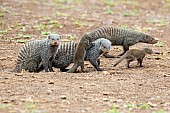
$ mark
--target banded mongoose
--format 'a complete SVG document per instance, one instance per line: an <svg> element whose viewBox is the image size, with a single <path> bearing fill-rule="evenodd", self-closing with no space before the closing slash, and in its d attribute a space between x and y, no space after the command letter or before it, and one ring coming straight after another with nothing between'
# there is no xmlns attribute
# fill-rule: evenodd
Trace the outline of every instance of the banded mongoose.
<svg viewBox="0 0 170 113"><path fill-rule="evenodd" d="M143 50L135 49L131 49L129 50L122 56L120 58L113 66L115 66L119 64L119 63L125 59L127 60L127 62L126 66L129 68L130 68L129 64L130 66L130 62L134 61L136 59L138 62L137 66L138 64L141 68L143 65L142 64L143 58L144 58L146 54L152 54L153 52L151 49L145 48Z"/></svg>
<svg viewBox="0 0 170 113"><path fill-rule="evenodd" d="M52 62L53 67L60 68L60 70L64 72L69 70L67 69L66 69L69 65L69 64L73 63L74 56L78 43L74 42L69 42L67 43L61 44L58 48L57 53L56 51L56 55ZM87 50L85 57L85 61L89 61L95 68L98 71L102 71L101 67L100 69L99 67L100 63L100 59L97 58L103 53L108 53L111 47L111 42L108 40L104 38L101 38L99 39L92 43L94 44Z"/></svg>
<svg viewBox="0 0 170 113"><path fill-rule="evenodd" d="M39 70L39 66L42 65L44 66L45 72L51 71L49 72L52 72L53 71L52 66L52 60L55 53L60 43L60 40L61 36L57 34L49 34L46 39L41 40L37 40L26 43L21 49L18 56L16 68L15 67L14 72L21 72L23 70L28 70L30 72L38 72Z"/></svg>
<svg viewBox="0 0 170 113"><path fill-rule="evenodd" d="M87 35L90 36L85 38L87 39L91 42L102 37L107 39L111 41L112 43L112 45L119 45L123 46L123 48L124 52L121 54L119 55L122 55L127 51L129 50L129 46L131 46L135 44L140 42L144 43L153 44L157 43L157 40L156 40L151 36L147 34L135 31L122 29L113 27L101 27L96 29ZM75 56L78 56L76 57L75 58L74 65L71 67L69 71L66 71L70 73L71 73L75 71L78 65L84 66L84 55L86 51L82 51L83 50L82 46L80 44L77 48ZM82 39L79 41L84 40L83 36ZM83 52L79 53L79 51L81 51Z"/></svg>

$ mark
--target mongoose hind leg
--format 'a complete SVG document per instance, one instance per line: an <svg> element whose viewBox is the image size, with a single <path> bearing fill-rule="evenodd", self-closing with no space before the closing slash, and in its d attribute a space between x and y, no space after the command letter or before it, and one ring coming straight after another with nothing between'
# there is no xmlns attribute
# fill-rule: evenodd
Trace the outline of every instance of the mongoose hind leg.
<svg viewBox="0 0 170 113"><path fill-rule="evenodd" d="M135 59L135 57L133 56L129 56L125 59L127 60L126 67L129 68L130 68L130 62L134 61Z"/></svg>
<svg viewBox="0 0 170 113"><path fill-rule="evenodd" d="M143 67L142 63L143 59L137 59L138 63L137 65L140 65L138 66Z"/></svg>
<svg viewBox="0 0 170 113"><path fill-rule="evenodd" d="M74 73L78 67L79 65L77 63L73 63L75 64L66 72L69 73ZM84 63L83 62L83 64L84 64Z"/></svg>

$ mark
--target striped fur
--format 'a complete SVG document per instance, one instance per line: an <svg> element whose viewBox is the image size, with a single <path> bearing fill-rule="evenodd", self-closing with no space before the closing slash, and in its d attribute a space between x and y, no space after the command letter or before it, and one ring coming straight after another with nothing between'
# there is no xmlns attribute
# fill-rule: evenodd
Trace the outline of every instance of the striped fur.
<svg viewBox="0 0 170 113"><path fill-rule="evenodd" d="M151 36L147 34L135 31L122 29L113 27L102 27L98 28L88 34L90 36L85 38L91 42L94 41L102 37L107 39L111 41L112 45L118 45L123 46L123 53L120 54L120 56L127 52L128 51L130 46L134 45L135 44L140 42L145 43L153 44L157 43L157 40L156 40ZM80 53L77 51L81 51L82 49L81 44L79 47L78 45L75 56L80 56L82 57L79 58L79 57L74 60L74 64L70 69L70 70L66 72L70 73L74 73L78 66L80 66L84 67L84 57L86 56L82 56L83 55L85 54L86 51L84 51L81 53L82 55L78 55ZM80 41L81 43L81 40L84 40L84 36L83 36ZM104 55L107 56L111 56L109 55Z"/></svg>
<svg viewBox="0 0 170 113"><path fill-rule="evenodd" d="M130 46L135 44L139 42L148 43L156 43L157 41L151 36L147 34L131 30L127 30L113 27L102 27L98 28L90 33L88 34L90 35L94 38L90 40L92 41L95 40L101 37L103 37L111 41L112 43L112 45L128 45ZM129 43L128 41L129 39ZM126 41L128 42L125 42Z"/></svg>
<svg viewBox="0 0 170 113"><path fill-rule="evenodd" d="M55 59L54 59L52 64L53 64L54 67L62 69L60 70L62 71L66 71L66 69L65 68L69 66L69 64L73 63L74 59L74 55L77 47L78 45L78 43L74 42L70 42L62 44L61 44L58 49L56 53ZM100 62L98 58L104 51L104 53L109 51L111 46L111 42L108 40L103 38L99 38L101 39L96 40L92 46L88 49L86 53L85 58L86 61L90 61L90 62L96 69L96 70L100 71L99 64Z"/></svg>
<svg viewBox="0 0 170 113"><path fill-rule="evenodd" d="M57 49L59 44L60 36L57 34L52 34L48 36L49 37L43 40L38 40L29 42L24 45L21 49L18 55L17 64L15 70L14 68L14 72L21 72L23 70L28 70L30 72L38 72L38 70L40 63L42 63L44 67L46 72L47 72L49 67L49 71L52 71L51 67L49 66L50 58L51 60L55 53L55 52Z"/></svg>

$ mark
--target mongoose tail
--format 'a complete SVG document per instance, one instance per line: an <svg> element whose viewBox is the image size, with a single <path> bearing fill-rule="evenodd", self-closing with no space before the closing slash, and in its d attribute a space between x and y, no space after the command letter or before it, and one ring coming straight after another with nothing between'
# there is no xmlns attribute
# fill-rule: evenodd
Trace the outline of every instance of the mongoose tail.
<svg viewBox="0 0 170 113"><path fill-rule="evenodd" d="M134 45L135 44L140 42L144 43L153 44L157 43L157 40L156 40L151 36L147 34L130 30L121 29L112 27L100 27L90 33L89 34L87 38L86 36L86 40L89 40L89 42L95 41L95 40L100 38L103 37L111 41L112 43L112 45L121 46L119 45L123 46L123 48L124 52L121 54L119 55L122 55L128 51L130 46ZM80 42L82 41L82 43L78 45L75 55L75 59L74 63L78 63L78 65L84 65L84 57L86 51L87 50L83 49L83 42L84 38L82 36L82 39L81 38ZM69 70L68 72L73 72L73 70ZM77 57L80 56L82 57ZM82 62L83 64L81 64ZM75 68L74 70L76 70ZM80 52L81 51L83 52Z"/></svg>
<svg viewBox="0 0 170 113"><path fill-rule="evenodd" d="M116 61L116 62L113 66L115 67L117 65L125 59L126 59L127 56L126 53L120 57L118 61Z"/></svg>
<svg viewBox="0 0 170 113"><path fill-rule="evenodd" d="M152 50L148 48L144 48L143 50L135 49L131 49L126 52L122 57L121 55L121 58L117 61L116 62L113 66L115 66L119 64L122 60L126 58L127 64L125 65L129 68L131 67L129 65L131 64L129 63L135 60L135 58L138 62L137 66L138 65L140 65L141 68L142 66L143 58L144 58L146 54L151 54L154 52Z"/></svg>

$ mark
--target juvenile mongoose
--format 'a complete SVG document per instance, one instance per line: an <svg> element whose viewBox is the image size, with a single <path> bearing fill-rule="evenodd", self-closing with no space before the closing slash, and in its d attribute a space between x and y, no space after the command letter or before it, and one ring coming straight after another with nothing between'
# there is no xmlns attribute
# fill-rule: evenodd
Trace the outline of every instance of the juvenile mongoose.
<svg viewBox="0 0 170 113"><path fill-rule="evenodd" d="M86 37L86 40L90 40L88 41L91 42L102 37L107 39L111 41L112 43L112 45L119 45L123 46L123 50L125 51L121 54L119 55L123 55L125 52L129 50L129 46L131 46L135 44L140 42L144 43L153 44L157 43L157 40L156 40L151 36L147 34L135 31L122 29L111 27L100 27L88 34L89 37ZM74 65L71 67L69 71L66 71L70 73L71 73L75 71L78 66L84 66L84 61L85 53L87 49L82 48L85 46L80 46L84 44L83 43L84 37L81 37L83 38L79 41L82 42L81 45L78 45L75 55ZM78 52L81 51L80 53Z"/></svg>
<svg viewBox="0 0 170 113"><path fill-rule="evenodd" d="M37 40L26 43L21 49L18 56L16 68L15 67L14 72L21 72L23 70L28 70L30 72L38 72L40 64L42 64L44 66L45 72L51 71L49 72L52 72L53 71L52 66L52 62L53 56L55 53L60 43L60 40L61 36L57 34L51 34L45 39L41 40Z"/></svg>
<svg viewBox="0 0 170 113"><path fill-rule="evenodd" d="M143 59L144 58L146 54L152 54L153 52L151 49L145 48L143 50L135 49L131 49L129 50L122 56L120 58L113 66L115 66L119 64L119 63L125 59L127 60L127 62L126 66L129 68L130 68L129 64L130 66L130 62L134 61L136 59L138 62L138 66L139 64L141 68L142 67L142 63Z"/></svg>
<svg viewBox="0 0 170 113"><path fill-rule="evenodd" d="M74 42L67 42L69 43L60 44L60 45L57 50L56 53L55 57L52 62L53 67L60 68L60 70L66 72L64 71L68 71L68 69L66 69L69 65L69 64L73 63L74 56L78 43ZM104 55L104 53L108 53L111 47L111 42L108 40L104 38L99 38L101 39L97 39L95 42L91 42L94 44L87 50L85 57L85 61L90 61L90 63L94 66L97 71L102 71L101 67L100 69L99 67L100 63L100 59L97 58L103 53Z"/></svg>
<svg viewBox="0 0 170 113"><path fill-rule="evenodd" d="M87 34L83 35L83 36L78 44L77 49L76 47L76 51L74 57L74 64L71 69L74 73L78 67L81 66L81 71L84 72L85 72L84 67L84 60L87 50L88 49L93 45L92 42L89 41L90 38L92 38L90 35ZM83 61L82 59L83 57ZM67 72L69 72L68 70ZM80 50L77 50L78 49Z"/></svg>

